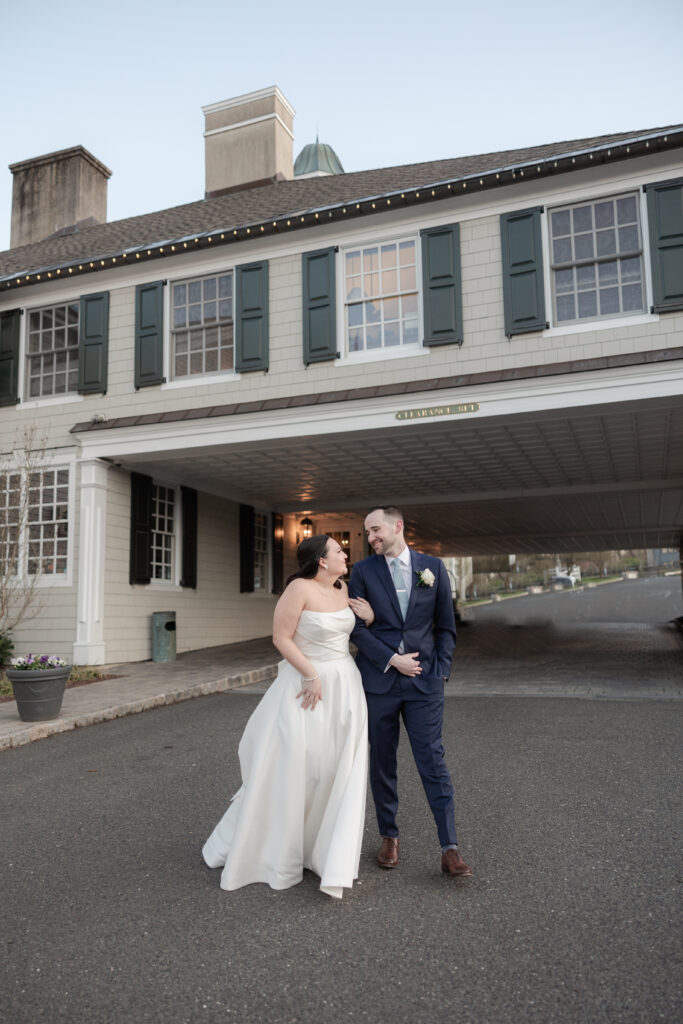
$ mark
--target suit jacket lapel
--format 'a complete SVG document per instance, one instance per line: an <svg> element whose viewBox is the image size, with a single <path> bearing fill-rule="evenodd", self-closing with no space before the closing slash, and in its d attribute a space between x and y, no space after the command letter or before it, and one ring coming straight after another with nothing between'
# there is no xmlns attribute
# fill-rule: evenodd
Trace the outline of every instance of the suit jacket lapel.
<svg viewBox="0 0 683 1024"><path fill-rule="evenodd" d="M379 578L386 590L392 605L400 621L403 621L395 585L384 556L382 555L374 555L377 574Z"/></svg>
<svg viewBox="0 0 683 1024"><path fill-rule="evenodd" d="M416 574L423 566L423 559L420 553L409 549L410 551L412 576L410 597L408 607L406 614L406 621L407 621L414 607L415 602L417 598L418 582Z"/></svg>

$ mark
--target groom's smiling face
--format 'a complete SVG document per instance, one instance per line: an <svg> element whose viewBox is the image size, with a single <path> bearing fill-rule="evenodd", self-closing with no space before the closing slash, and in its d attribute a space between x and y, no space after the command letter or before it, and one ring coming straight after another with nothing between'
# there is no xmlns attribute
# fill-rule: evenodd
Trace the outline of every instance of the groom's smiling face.
<svg viewBox="0 0 683 1024"><path fill-rule="evenodd" d="M375 553L379 555L399 555L405 545L403 534L403 524L401 520L395 520L387 519L383 511L379 509L370 513L365 520L365 529L369 543Z"/></svg>

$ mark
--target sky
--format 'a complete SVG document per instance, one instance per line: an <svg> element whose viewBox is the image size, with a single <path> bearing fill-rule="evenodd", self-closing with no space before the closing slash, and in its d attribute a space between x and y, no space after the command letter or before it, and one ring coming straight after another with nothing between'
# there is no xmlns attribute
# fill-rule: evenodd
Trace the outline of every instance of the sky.
<svg viewBox="0 0 683 1024"><path fill-rule="evenodd" d="M5 103L0 121L0 251L9 248L12 182L9 164L81 144L113 171L108 188L108 221L191 202L204 196L204 105L277 84L296 111L294 156L317 136L333 146L347 172L683 123L683 3L679 0L575 0L570 4L544 0L488 0L477 7L457 0L436 6L403 0L290 1L178 0L120 0L105 5L82 0L34 0L27 4L0 0L0 83Z"/></svg>

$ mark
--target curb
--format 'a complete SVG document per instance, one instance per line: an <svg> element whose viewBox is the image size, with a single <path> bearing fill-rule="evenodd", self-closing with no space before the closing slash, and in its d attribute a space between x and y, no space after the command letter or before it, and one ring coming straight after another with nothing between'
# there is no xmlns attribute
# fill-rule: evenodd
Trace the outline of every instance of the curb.
<svg viewBox="0 0 683 1024"><path fill-rule="evenodd" d="M206 695L224 692L254 683L270 681L277 675L277 662L244 673L163 692L89 712L61 717L47 722L35 723L28 728L22 723L18 723L16 730L0 736L0 751L25 745L61 733L105 722Z"/></svg>

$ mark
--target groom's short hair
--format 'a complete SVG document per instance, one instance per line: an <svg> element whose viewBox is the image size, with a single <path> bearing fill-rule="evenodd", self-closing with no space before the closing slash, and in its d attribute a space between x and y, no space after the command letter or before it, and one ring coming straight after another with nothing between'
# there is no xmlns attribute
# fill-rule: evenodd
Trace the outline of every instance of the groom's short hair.
<svg viewBox="0 0 683 1024"><path fill-rule="evenodd" d="M394 522L398 520L405 522L403 514L400 509L394 506L376 506L370 511L376 511L378 510L383 512L384 518Z"/></svg>

